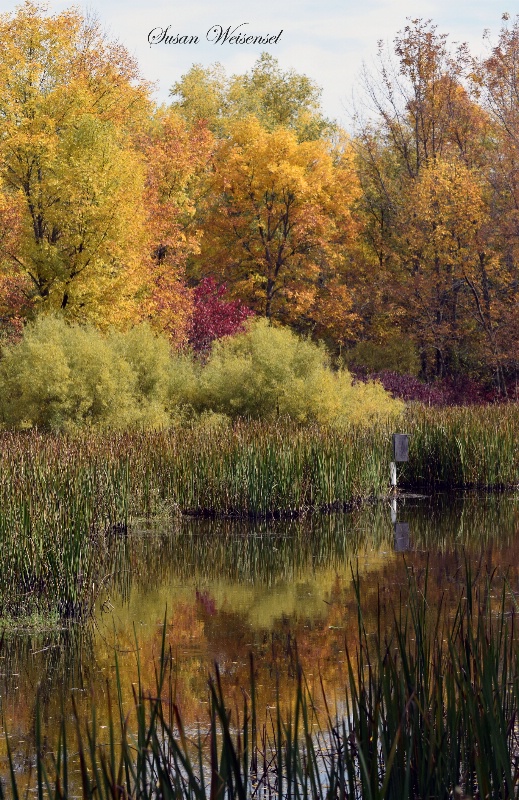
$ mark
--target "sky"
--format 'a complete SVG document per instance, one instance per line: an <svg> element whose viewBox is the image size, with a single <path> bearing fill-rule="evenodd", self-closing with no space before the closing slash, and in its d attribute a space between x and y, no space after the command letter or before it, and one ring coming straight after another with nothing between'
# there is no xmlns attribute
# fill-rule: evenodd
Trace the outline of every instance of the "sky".
<svg viewBox="0 0 519 800"><path fill-rule="evenodd" d="M83 12L95 12L110 38L119 40L136 57L144 77L156 85L155 98L158 103L168 102L170 88L195 62L207 66L219 61L229 74L248 72L263 50L275 56L283 70L293 69L310 77L322 88L323 113L349 129L354 105L362 105L361 76L363 62L371 72L375 67L378 40L389 50L396 34L405 27L408 18L432 19L440 33L449 33L449 42L467 42L473 55L483 55L497 38L503 12L515 12L504 0L491 0L478 4L468 0L395 0L321 0L319 7L314 0L216 0L114 0L93 0L83 1L47 0L47 8L53 13L76 4ZM221 29L224 34L229 27L232 32L274 37L278 40L267 45L214 41ZM167 30L167 36L198 37L197 43L149 43ZM19 3L0 0L1 12L12 12ZM490 39L483 40L484 30L490 31Z"/></svg>

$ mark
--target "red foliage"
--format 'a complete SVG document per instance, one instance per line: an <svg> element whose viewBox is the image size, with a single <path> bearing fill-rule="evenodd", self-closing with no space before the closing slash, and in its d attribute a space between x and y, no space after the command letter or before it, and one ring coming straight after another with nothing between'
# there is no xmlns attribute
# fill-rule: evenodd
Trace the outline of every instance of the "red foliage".
<svg viewBox="0 0 519 800"><path fill-rule="evenodd" d="M205 277L193 292L194 310L189 335L189 341L194 350L198 352L204 352L208 350L214 340L241 332L245 322L254 312L240 301L225 301L225 297L227 290L224 284L220 285L211 277Z"/></svg>
<svg viewBox="0 0 519 800"><path fill-rule="evenodd" d="M501 396L494 390L467 378L462 380L446 379L428 384L411 375L393 372L388 370L369 374L359 368L351 371L357 380L378 380L393 397L408 401L417 401L431 406L478 405L505 401L514 397L513 386L510 389L508 397Z"/></svg>
<svg viewBox="0 0 519 800"><path fill-rule="evenodd" d="M410 375L404 375L394 372L386 370L370 376L370 378L380 381L386 390L391 393L393 397L401 399L405 401L417 401L427 405L440 406L448 405L448 400L443 390L442 386L427 384Z"/></svg>
<svg viewBox="0 0 519 800"><path fill-rule="evenodd" d="M468 378L449 378L431 383L425 383L412 375L405 375L387 370L369 373L362 367L355 367L350 371L357 381L378 380L385 390L400 400L413 401L429 406L460 406L483 405L518 399L517 386L510 384L506 395L499 394L496 390Z"/></svg>

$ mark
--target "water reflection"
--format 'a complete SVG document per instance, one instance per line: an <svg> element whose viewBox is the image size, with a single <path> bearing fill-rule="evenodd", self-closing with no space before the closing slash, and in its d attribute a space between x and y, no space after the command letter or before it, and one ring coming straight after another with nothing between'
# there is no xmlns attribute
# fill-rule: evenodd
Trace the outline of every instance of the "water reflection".
<svg viewBox="0 0 519 800"><path fill-rule="evenodd" d="M519 517L519 503L516 495L466 494L433 496L401 496L397 503L378 503L349 513L286 521L246 523L232 520L184 520L165 529L137 530L124 541L119 555L115 596L126 603L136 591L152 594L160 584L186 585L195 582L222 581L242 587L248 585L273 589L281 583L293 583L320 570L342 570L357 559L369 560L371 569L377 569L379 560L392 560L391 551L427 551L433 558L463 548L474 557L490 545L501 551L514 547Z"/></svg>
<svg viewBox="0 0 519 800"><path fill-rule="evenodd" d="M275 675L279 676L281 694L292 685L296 651L303 662L310 684L322 682L332 698L341 694L346 646L355 648L356 608L352 577L358 571L367 621L381 613L389 618L406 587L409 568L419 575L429 574L430 602L456 602L462 592L465 558L473 564L474 574L507 573L510 586L518 592L519 496L463 494L428 497L400 496L396 509L390 502L367 505L350 513L295 520L247 523L234 520L177 520L152 527L136 522L130 534L113 539L112 575L98 601L95 623L89 627L75 626L35 635L21 632L4 637L1 653L1 707L18 764L27 766L33 753L34 701L38 693L46 733L52 741L63 705L70 715L69 695L75 694L79 710L88 708L91 691L96 696L102 725L107 688L115 671L114 646L117 650L124 697L131 702L131 683L135 679L137 639L142 673L152 677L164 620L168 645L175 663L177 699L188 721L202 718L207 697L206 678L214 659L219 662L228 687L247 683L249 650L255 653L260 699L266 705L275 701ZM0 756L5 756L5 745L1 743Z"/></svg>

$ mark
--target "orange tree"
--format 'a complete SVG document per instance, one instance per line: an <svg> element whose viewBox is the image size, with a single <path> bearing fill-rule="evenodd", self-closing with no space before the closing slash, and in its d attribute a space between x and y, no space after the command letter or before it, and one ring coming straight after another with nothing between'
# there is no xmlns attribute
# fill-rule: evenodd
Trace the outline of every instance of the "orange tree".
<svg viewBox="0 0 519 800"><path fill-rule="evenodd" d="M175 110L157 112L140 144L147 168L144 201L146 213L146 254L142 261L147 277L140 310L155 327L165 332L176 346L186 345L193 308L191 293L185 282L185 266L187 258L199 253L200 234L196 214L213 145L213 136L202 122L189 127Z"/></svg>
<svg viewBox="0 0 519 800"><path fill-rule="evenodd" d="M341 308L338 321L342 336L353 321L348 315L350 301L347 285L349 264L345 252L357 233L351 208L359 190L349 143L334 152L329 143L323 140L300 142L293 131L280 126L268 131L254 115L231 124L229 137L220 140L213 160L213 171L204 208L204 233L196 266L203 273L211 273L228 284L229 290L257 312L268 318L313 329L327 315L322 300L327 293L331 302L337 301Z"/></svg>

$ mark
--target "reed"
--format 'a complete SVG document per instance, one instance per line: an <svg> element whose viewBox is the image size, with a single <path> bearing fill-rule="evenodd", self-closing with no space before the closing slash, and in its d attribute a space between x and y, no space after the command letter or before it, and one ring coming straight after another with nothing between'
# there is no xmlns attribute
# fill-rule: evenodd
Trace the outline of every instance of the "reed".
<svg viewBox="0 0 519 800"><path fill-rule="evenodd" d="M388 447L383 436L359 430L347 437L331 431L250 423L216 431L198 426L151 434L52 436L32 432L24 434L3 433L0 440L0 554L3 566L0 576L0 615L3 619L39 617L83 618L89 615L100 587L114 574L114 540L127 530L129 519L175 510L190 514L260 517L299 514L309 509L341 507L383 491L384 479L382 451Z"/></svg>
<svg viewBox="0 0 519 800"><path fill-rule="evenodd" d="M435 409L413 406L406 411L406 423L412 436L410 443L410 460L402 472L402 478L406 485L416 487L442 487L446 488L469 487L488 489L500 489L517 486L519 482L519 406L516 402L505 405Z"/></svg>
<svg viewBox="0 0 519 800"><path fill-rule="evenodd" d="M61 618L87 618L100 588L114 576L115 540L138 518L169 513L257 518L301 516L309 511L342 510L367 499L388 495L391 430L385 425L340 430L279 420L276 424L244 421L215 427L195 423L165 431L98 434L85 432L74 436L3 432L0 437L0 551L3 568L0 574L0 617L9 619L39 615ZM411 436L410 462L400 469L400 486L411 488L470 486L497 489L519 484L519 408L512 405L477 409L409 409L405 425Z"/></svg>
<svg viewBox="0 0 519 800"><path fill-rule="evenodd" d="M356 575L359 648L348 656L349 681L344 696L334 709L326 697L310 696L301 668L297 667L292 704L287 712L278 705L265 713L257 707L254 665L251 658L250 679L239 703L228 700L217 666L208 686L209 717L197 730L186 730L176 703L172 659L163 641L152 690L145 691L138 664L132 714L123 706L119 674L113 688L107 737L101 742L93 705L87 725L76 715L75 742L71 742L64 722L54 754L44 756L39 716L36 712L36 791L39 798L176 798L180 800L247 800L257 797L362 800L408 800L442 798L519 798L519 739L517 719L519 708L519 649L515 629L517 602L504 583L495 602L496 587L488 576L474 576L466 565L464 591L453 614L428 605L427 574L422 583L409 571L408 593L393 609L390 626L380 610L374 630L364 623L361 585ZM21 796L10 752L11 777L1 785L0 796ZM76 751L80 766L79 784L72 779L68 756Z"/></svg>

